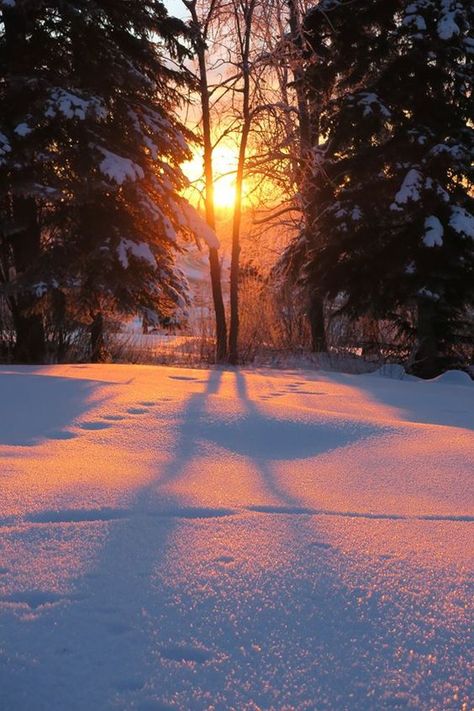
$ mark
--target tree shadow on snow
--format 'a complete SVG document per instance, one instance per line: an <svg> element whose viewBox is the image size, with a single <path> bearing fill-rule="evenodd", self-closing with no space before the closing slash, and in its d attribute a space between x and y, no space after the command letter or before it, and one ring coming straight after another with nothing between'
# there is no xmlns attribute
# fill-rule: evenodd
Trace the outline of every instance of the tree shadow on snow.
<svg viewBox="0 0 474 711"><path fill-rule="evenodd" d="M41 375L30 372L20 373L0 373L0 389L3 401L9 404L5 411L9 414L0 422L0 445L15 446L33 446L44 439L67 439L74 436L64 429L89 410L92 402L97 403L97 390L105 385L92 380L66 378L47 375Z"/></svg>
<svg viewBox="0 0 474 711"><path fill-rule="evenodd" d="M373 427L345 428L336 424L312 425L268 417L251 400L244 375L235 372L236 391L244 411L226 423L207 408L209 397L218 393L225 373L216 369L209 374L204 390L190 395L181 412L171 458L160 477L138 491L123 515L107 520L98 518L95 524L109 526L105 543L91 570L79 572L73 596L45 607L40 618L23 625L12 651L15 636L2 635L4 648L17 654L19 662L5 664L0 653L0 698L6 711L30 708L71 710L124 708L149 709L183 708L200 709L220 698L222 708L275 707L377 709L390 703L381 681L396 677L399 662L395 653L401 642L394 634L398 613L362 588L350 589L342 582L337 570L352 563L342 555L338 565L331 563L332 547L323 541L312 549L313 560L305 559L310 517L298 515L306 503L284 490L273 474L271 462L312 455L376 434ZM272 511L292 509L297 515L259 517L257 512L220 520L233 511L208 507L162 491L180 480L186 467L208 442L251 459L260 479L258 484L275 503ZM215 525L232 526L236 537L252 535L261 551L260 566L211 570L206 574L194 539L182 546L184 536L194 533L188 520L194 518L201 536L212 544ZM277 536L285 536L288 559L282 566L264 568ZM423 637L422 618L414 608L412 615ZM175 577L184 568L193 570L197 573ZM253 516L261 522L256 527L248 518ZM320 534L324 538L324 523L319 524ZM32 657L34 665L21 661Z"/></svg>

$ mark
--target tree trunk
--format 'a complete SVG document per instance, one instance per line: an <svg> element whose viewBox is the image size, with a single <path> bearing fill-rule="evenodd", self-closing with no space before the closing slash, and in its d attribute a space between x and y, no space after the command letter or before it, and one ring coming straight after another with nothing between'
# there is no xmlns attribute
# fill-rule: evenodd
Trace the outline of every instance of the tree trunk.
<svg viewBox="0 0 474 711"><path fill-rule="evenodd" d="M29 364L40 364L44 362L45 358L45 335L41 316L35 314L27 315L31 304L31 299L27 297L17 297L15 305L12 313L15 332L15 345L13 351L13 358L16 363Z"/></svg>
<svg viewBox="0 0 474 711"><path fill-rule="evenodd" d="M35 198L12 194L12 216L16 229L11 241L16 276L20 283L19 291L12 299L12 314L15 331L15 346L13 350L13 356L16 362L25 363L44 363L46 352L45 334L41 314L37 313L38 299L27 283L22 283L24 274L37 264L41 249L41 232ZM22 75L24 59L26 55L27 14L13 3L12 7L4 7L3 12L7 71L14 77ZM14 103L16 109L21 110L21 103L25 103L25 97L17 91L17 99Z"/></svg>
<svg viewBox="0 0 474 711"><path fill-rule="evenodd" d="M56 359L58 363L62 363L66 356L67 348L66 323L66 294L60 289L53 289L51 296L51 307L53 319L56 341Z"/></svg>
<svg viewBox="0 0 474 711"><path fill-rule="evenodd" d="M243 183L246 151L250 127L250 114L248 104L246 109L244 109L244 124L242 130L236 181L236 195L234 209L232 231L232 245L230 279L230 320L229 343L229 362L234 365L238 365L239 307L239 286L240 264L240 236L242 213L242 201ZM246 95L248 100L248 92L244 93L244 102Z"/></svg>
<svg viewBox="0 0 474 711"><path fill-rule="evenodd" d="M411 372L419 377L427 379L432 378L440 374L441 370L440 366L438 346L436 335L436 305L432 300L425 298L419 298L417 305L417 316L416 337L417 341L410 369Z"/></svg>
<svg viewBox="0 0 474 711"><path fill-rule="evenodd" d="M100 363L105 361L107 353L106 350L104 336L104 321L102 312L99 312L93 316L93 321L90 327L90 359L92 363Z"/></svg>
<svg viewBox="0 0 474 711"><path fill-rule="evenodd" d="M206 221L210 228L215 231L216 227L214 200L213 151L211 129L211 115L206 60L206 43L202 33L197 14L196 1L186 3L189 10L197 33L196 42L196 47L199 69L199 83L203 125L205 192ZM225 309L222 290L221 273L218 250L211 247L209 251L209 260L210 276L215 317L216 347L215 357L218 364L226 361L227 357L227 329Z"/></svg>
<svg viewBox="0 0 474 711"><path fill-rule="evenodd" d="M215 316L216 332L216 362L219 363L225 362L227 358L227 329L225 309L222 292L221 273L218 251L216 248L209 248L209 259L211 283Z"/></svg>
<svg viewBox="0 0 474 711"><path fill-rule="evenodd" d="M46 355L46 344L42 316L37 310L38 306L38 298L28 285L22 285L19 292L13 299L14 305L12 311L16 337L13 355L15 361L21 363L43 363ZM41 245L41 231L38 223L35 199L15 196L13 200L13 221L22 229L17 231L12 239L12 246L15 264L16 276L21 279L22 275L36 263L40 255Z"/></svg>
<svg viewBox="0 0 474 711"><path fill-rule="evenodd" d="M252 29L253 14L255 7L255 1L251 0L244 13L245 28L242 36L242 54L241 59L243 84L242 89L242 124L236 180L234 210L233 214L232 235L231 269L230 274L230 320L229 343L229 362L234 365L238 364L239 355L238 350L239 324L239 288L240 258L240 235L242 215L242 199L244 174L247 146L251 124L250 97L250 48Z"/></svg>
<svg viewBox="0 0 474 711"><path fill-rule="evenodd" d="M327 347L326 332L324 314L324 301L317 292L310 295L310 303L308 313L311 331L311 344L312 352L316 353L327 352Z"/></svg>
<svg viewBox="0 0 474 711"><path fill-rule="evenodd" d="M315 139L319 144L319 119L317 115L311 116L304 85L305 75L302 59L294 63L293 75L297 100L300 143L300 155L301 167L300 178L304 228L307 244L311 240L314 218L314 209L312 205L311 185L308 173L313 145L313 130ZM312 338L312 352L327 352L327 340L324 316L324 300L315 290L318 285L312 285L313 291L308 294L308 315ZM302 53L304 48L299 11L295 0L288 0L289 18L289 24L295 50Z"/></svg>

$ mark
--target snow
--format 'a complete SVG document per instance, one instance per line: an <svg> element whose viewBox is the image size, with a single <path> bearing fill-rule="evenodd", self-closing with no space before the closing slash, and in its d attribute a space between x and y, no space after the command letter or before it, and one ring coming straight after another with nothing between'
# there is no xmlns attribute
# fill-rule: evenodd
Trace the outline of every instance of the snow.
<svg viewBox="0 0 474 711"><path fill-rule="evenodd" d="M436 382L304 371L191 370L140 366L80 366L4 367L0 372L0 482L0 707L5 711L85 711L181 709L347 709L365 711L393 708L418 709L469 708L472 542L473 393L472 382Z"/></svg>
<svg viewBox="0 0 474 711"><path fill-rule="evenodd" d="M133 182L144 178L144 172L141 166L129 159L112 152L100 146L100 150L104 157L99 166L101 172L113 182L120 186L128 180Z"/></svg>
<svg viewBox="0 0 474 711"><path fill-rule="evenodd" d="M32 132L31 128L27 123L23 122L23 123L18 124L15 129L15 133L20 137L24 137L28 135Z"/></svg>
<svg viewBox="0 0 474 711"><path fill-rule="evenodd" d="M409 6L406 10L406 15L403 21L403 26L414 26L417 31L424 32L427 28L425 19L421 15L417 14L417 6Z"/></svg>
<svg viewBox="0 0 474 711"><path fill-rule="evenodd" d="M458 233L470 238L474 239L474 216L463 208L454 205L451 209L451 216L448 224Z"/></svg>
<svg viewBox="0 0 474 711"><path fill-rule="evenodd" d="M120 263L124 269L128 269L129 265L129 256L131 255L136 258L146 262L154 268L157 268L157 263L149 245L143 242L139 243L126 239L122 239L118 245L117 252Z"/></svg>
<svg viewBox="0 0 474 711"><path fill-rule="evenodd" d="M4 162L5 162L3 157L7 155L6 154L11 152L11 146L7 136L1 132L0 133L0 165Z"/></svg>
<svg viewBox="0 0 474 711"><path fill-rule="evenodd" d="M444 154L448 154L452 159L462 161L466 156L465 148L459 144L449 145L443 143L441 144L436 144L430 151L430 155L438 156Z"/></svg>
<svg viewBox="0 0 474 711"><path fill-rule="evenodd" d="M364 107L364 116L370 116L373 112L373 107L376 106L381 115L387 118L391 117L391 112L387 108L381 101L379 97L375 93L367 92L360 92L357 96L358 101L358 105Z"/></svg>
<svg viewBox="0 0 474 711"><path fill-rule="evenodd" d="M450 385L473 386L474 382L467 373L462 371L456 370L449 370L444 373L433 380L433 382L438 382L444 384Z"/></svg>
<svg viewBox="0 0 474 711"><path fill-rule="evenodd" d="M405 204L411 201L416 202L420 200L422 183L422 176L419 170L415 169L410 169L404 178L401 186L395 197L395 202L391 204L391 209L397 209L397 206Z"/></svg>
<svg viewBox="0 0 474 711"><path fill-rule="evenodd" d="M460 29L458 25L455 21L455 11L450 9L454 4L454 8L456 7L456 3L451 2L451 0L444 0L442 4L444 8L444 12L437 24L437 32L440 39L446 41L451 39L454 35L460 35Z"/></svg>
<svg viewBox="0 0 474 711"><path fill-rule="evenodd" d="M425 188L428 190L433 190L441 199L444 203L449 203L450 199L449 193L442 187L438 181L434 181L432 178L428 177L425 182Z"/></svg>
<svg viewBox="0 0 474 711"><path fill-rule="evenodd" d="M418 295L426 298L433 301L439 301L440 297L439 294L436 293L430 290L425 287L423 287L418 291Z"/></svg>
<svg viewBox="0 0 474 711"><path fill-rule="evenodd" d="M107 112L102 102L99 98L95 97L84 98L61 88L54 88L51 93L51 97L47 104L45 116L49 118L54 118L60 113L64 117L68 119L74 119L85 120L88 114L92 115L95 118L101 120L106 118Z"/></svg>
<svg viewBox="0 0 474 711"><path fill-rule="evenodd" d="M201 240L205 242L209 248L219 248L220 244L215 231L211 229L193 206L182 199L178 207L178 218L182 227L191 232L197 241Z"/></svg>
<svg viewBox="0 0 474 711"><path fill-rule="evenodd" d="M428 247L443 246L443 241L444 229L439 219L435 216L432 215L425 219L424 225L425 231L423 238L423 244Z"/></svg>

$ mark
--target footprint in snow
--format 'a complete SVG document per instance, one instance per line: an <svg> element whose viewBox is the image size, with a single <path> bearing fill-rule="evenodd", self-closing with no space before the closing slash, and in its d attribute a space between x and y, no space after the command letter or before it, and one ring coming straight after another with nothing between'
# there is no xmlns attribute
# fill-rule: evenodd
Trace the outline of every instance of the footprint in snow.
<svg viewBox="0 0 474 711"><path fill-rule="evenodd" d="M66 430L61 431L53 431L48 434L48 438L52 440L70 440L78 437L76 433Z"/></svg>
<svg viewBox="0 0 474 711"><path fill-rule="evenodd" d="M102 421L87 421L79 424L80 428L86 430L95 431L104 430L112 427L111 423Z"/></svg>
<svg viewBox="0 0 474 711"><path fill-rule="evenodd" d="M121 415L110 414L108 415L104 415L102 419L113 422L117 422L125 420L125 417Z"/></svg>
<svg viewBox="0 0 474 711"><path fill-rule="evenodd" d="M176 380L186 381L205 382L201 379L196 377L188 376L167 376L171 379Z"/></svg>
<svg viewBox="0 0 474 711"><path fill-rule="evenodd" d="M186 662L203 663L209 660L212 656L211 652L204 648L193 646L177 645L175 646L164 647L159 651L162 657L171 661L180 662Z"/></svg>
<svg viewBox="0 0 474 711"><path fill-rule="evenodd" d="M138 407L127 408L127 413L133 415L140 415L145 414L147 413L147 409L142 407L138 408Z"/></svg>
<svg viewBox="0 0 474 711"><path fill-rule="evenodd" d="M223 555L219 557L214 560L218 563L229 564L235 561L235 558L231 556L225 555Z"/></svg>
<svg viewBox="0 0 474 711"><path fill-rule="evenodd" d="M125 518L129 515L129 511L125 509L116 509L104 507L100 509L68 509L62 510L40 511L29 515L25 520L29 523L54 524L111 521Z"/></svg>
<svg viewBox="0 0 474 711"><path fill-rule="evenodd" d="M313 547L315 547L323 549L331 549L334 547L330 544L325 542L319 541L315 541L310 544Z"/></svg>

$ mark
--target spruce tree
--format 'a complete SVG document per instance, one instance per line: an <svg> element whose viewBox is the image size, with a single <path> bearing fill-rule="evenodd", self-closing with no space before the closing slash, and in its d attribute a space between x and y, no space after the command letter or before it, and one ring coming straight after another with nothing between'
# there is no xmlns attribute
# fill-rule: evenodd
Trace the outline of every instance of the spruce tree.
<svg viewBox="0 0 474 711"><path fill-rule="evenodd" d="M313 189L315 213L310 253L304 277L332 299L343 303L343 310L356 317L364 314L392 319L412 334L414 345L410 368L426 378L463 361L462 346L473 339L467 317L474 302L474 259L471 156L474 140L470 112L473 44L468 35L474 11L468 0L420 0L416 2L381 0L353 4L324 0L307 17L308 31L316 56L320 58L308 78L316 97L320 97L326 82L332 81L331 92L319 105L318 118L325 143L316 150Z"/></svg>
<svg viewBox="0 0 474 711"><path fill-rule="evenodd" d="M8 263L4 275L4 290L14 311L18 306L23 316L32 317L49 295L59 291L91 324L94 356L104 309L124 314L140 311L152 319L169 314L183 298L184 284L174 262L177 247L176 234L181 229L190 229L189 208L179 195L185 181L178 164L190 156L184 127L177 121L175 113L191 79L181 64L187 51L183 42L188 30L181 22L169 17L161 1L60 0L38 3L31 0L9 0L1 5L0 64L3 72L0 101L5 108L0 117L1 224L3 252ZM21 360L40 360L42 354L24 343ZM34 248L26 253L25 229L34 229ZM21 335L17 326L16 340L21 346ZM30 211L32 216L26 227L23 223ZM172 68L171 55L179 68ZM22 307L21 294L27 303Z"/></svg>

